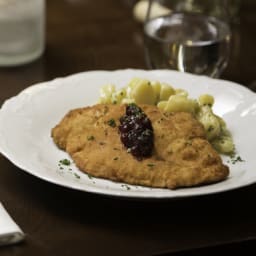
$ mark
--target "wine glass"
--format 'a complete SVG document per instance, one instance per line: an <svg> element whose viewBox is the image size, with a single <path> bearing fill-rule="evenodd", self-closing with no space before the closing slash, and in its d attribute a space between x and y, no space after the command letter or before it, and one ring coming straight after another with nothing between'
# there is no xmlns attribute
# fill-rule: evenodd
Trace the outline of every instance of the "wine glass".
<svg viewBox="0 0 256 256"><path fill-rule="evenodd" d="M174 69L182 72L186 72L218 78L227 65L229 56L231 34L229 24L225 17L227 17L225 13L229 7L226 0L149 0L146 18L144 25L145 51L146 62L149 69Z"/></svg>

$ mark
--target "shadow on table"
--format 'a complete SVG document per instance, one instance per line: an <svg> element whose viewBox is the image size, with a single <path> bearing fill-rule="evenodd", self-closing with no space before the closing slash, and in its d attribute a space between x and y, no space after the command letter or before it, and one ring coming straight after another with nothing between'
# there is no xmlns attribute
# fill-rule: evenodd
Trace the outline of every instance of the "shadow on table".
<svg viewBox="0 0 256 256"><path fill-rule="evenodd" d="M203 256L208 255L206 256L227 255L245 255L243 256L255 255L256 251L256 239L254 238L250 239L250 238L247 240L239 241L235 241L232 243L221 245L212 246L204 248L201 248L183 251L182 252L172 253L164 252L153 255L155 256Z"/></svg>
<svg viewBox="0 0 256 256"><path fill-rule="evenodd" d="M10 213L28 235L28 245L31 238L34 242L33 246L40 241L44 244L48 244L47 248L51 246L57 251L64 246L69 246L64 242L70 240L69 231L78 245L87 242L87 251L93 251L97 250L93 244L97 241L101 241L106 247L106 251L120 253L125 245L127 249L126 256L137 250L139 255L147 255L147 252L166 253L199 247L211 246L221 243L228 243L255 236L256 224L255 220L256 210L251 195L255 194L256 186L252 186L225 193L177 200L153 200L137 201L99 195L77 191L54 185L41 180L16 169L9 163L3 171L5 179L1 186L1 199ZM111 248L112 241L119 241L119 244L115 245L115 249ZM20 204L11 203L13 199Z"/></svg>

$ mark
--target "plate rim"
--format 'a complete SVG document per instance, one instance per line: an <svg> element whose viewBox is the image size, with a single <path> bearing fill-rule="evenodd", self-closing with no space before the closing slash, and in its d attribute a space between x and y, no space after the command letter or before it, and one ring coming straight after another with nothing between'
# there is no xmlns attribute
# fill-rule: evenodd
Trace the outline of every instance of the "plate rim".
<svg viewBox="0 0 256 256"><path fill-rule="evenodd" d="M86 186L83 188L65 184L62 183L61 180L57 180L52 177L43 176L39 173L35 173L29 168L28 168L21 163L16 161L12 155L4 150L0 140L0 153L4 156L13 164L20 169L42 180L49 182L53 184L80 191L103 195L108 196L122 198L128 198L149 200L158 199L165 199L185 198L192 197L201 196L220 193L248 186L255 183L256 181L248 182L240 186L232 186L227 188L207 191L203 193L196 192L189 194L176 194L172 196L168 195L166 196L155 194L157 195L151 196L147 195L147 192L142 193L139 195L130 191L123 190L118 191L108 190L103 191L97 187L94 190L92 186L88 190ZM231 81L220 79L213 79L209 77L196 75L169 70L155 70L133 69L118 69L116 70L97 70L81 72L62 77L60 77L47 81L39 83L34 84L26 88L21 91L16 95L9 98L4 101L0 109L0 118L3 111L7 108L9 103L16 100L20 97L25 94L30 94L32 95L38 93L41 89L41 88L45 89L48 87L54 86L55 89L60 85L62 80L65 79L65 80L74 78L83 75L92 73L96 74L103 73L107 73L112 74L120 72L134 72L159 73L176 73L177 75L207 79L214 80L218 82L225 83L229 86L234 87L245 94L249 97L256 97L256 93L250 90L250 89L239 84ZM58 84L55 82L58 81Z"/></svg>

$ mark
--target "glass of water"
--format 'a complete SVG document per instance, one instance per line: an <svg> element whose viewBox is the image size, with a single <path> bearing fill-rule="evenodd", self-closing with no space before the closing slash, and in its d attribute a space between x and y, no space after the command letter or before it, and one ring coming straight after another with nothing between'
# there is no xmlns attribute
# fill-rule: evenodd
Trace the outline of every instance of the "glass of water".
<svg viewBox="0 0 256 256"><path fill-rule="evenodd" d="M165 0L149 0L147 15L144 26L145 48L146 61L149 68L154 69L174 69L182 72L186 72L213 77L219 77L222 72L228 64L231 33L228 23L225 19L225 10L228 8L226 0Z"/></svg>
<svg viewBox="0 0 256 256"><path fill-rule="evenodd" d="M27 63L33 61L41 55L44 49L44 39L45 5L45 0L0 0L0 66L4 67L7 66L14 66Z"/></svg>

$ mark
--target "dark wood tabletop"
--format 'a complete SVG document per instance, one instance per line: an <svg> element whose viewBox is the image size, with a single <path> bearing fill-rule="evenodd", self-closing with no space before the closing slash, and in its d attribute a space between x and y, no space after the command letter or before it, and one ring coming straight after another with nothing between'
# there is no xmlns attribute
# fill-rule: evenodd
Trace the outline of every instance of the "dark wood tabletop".
<svg viewBox="0 0 256 256"><path fill-rule="evenodd" d="M207 247L249 239L256 238L256 209L255 205L256 185L218 194L177 200L139 201L119 199L72 190L43 181L21 170L0 154L0 200L14 219L26 233L26 240L19 244L0 248L0 256L24 255L29 256L62 255L155 255L173 253L200 247ZM132 0L47 0L46 49L41 58L29 64L12 68L0 68L0 106L7 99L15 95L32 84L83 71L94 70L111 70L127 68L135 68L146 69L143 50L142 26L132 18ZM256 15L256 6L255 1L244 0L241 7L239 24L233 25L233 47L229 65L221 78L237 82L256 91Z"/></svg>

